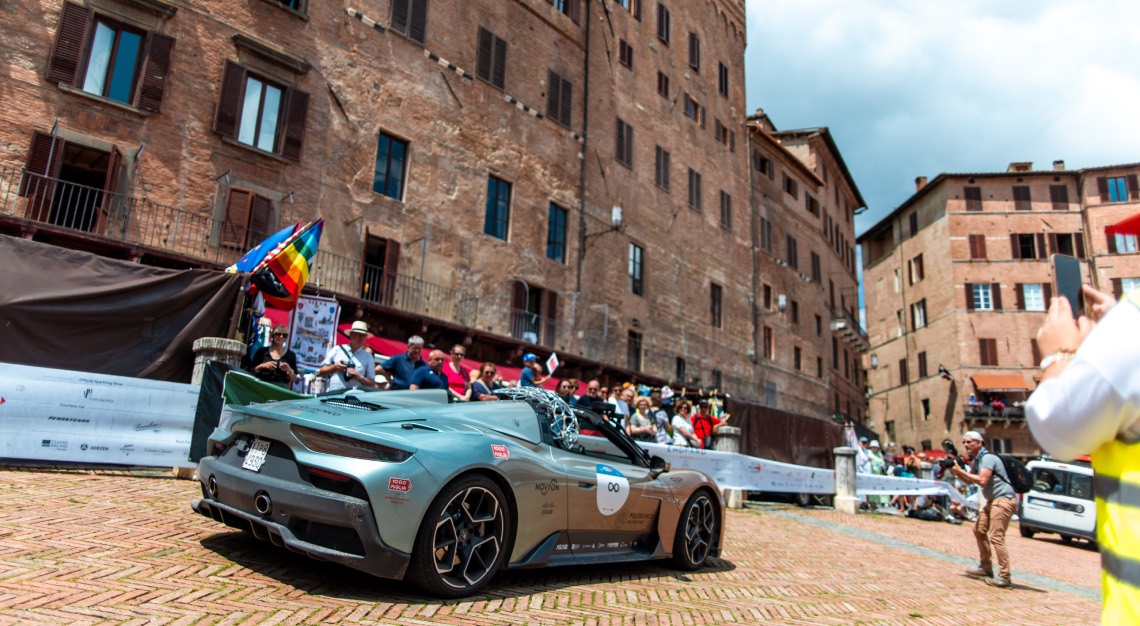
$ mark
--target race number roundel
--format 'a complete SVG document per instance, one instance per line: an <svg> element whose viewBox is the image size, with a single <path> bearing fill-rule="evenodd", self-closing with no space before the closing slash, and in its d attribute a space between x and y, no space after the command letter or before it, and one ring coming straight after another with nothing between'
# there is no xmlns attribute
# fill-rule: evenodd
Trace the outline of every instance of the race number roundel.
<svg viewBox="0 0 1140 626"><path fill-rule="evenodd" d="M597 503L599 511L606 516L612 515L621 509L629 496L629 481L619 470L607 465L599 464L596 467L597 489Z"/></svg>

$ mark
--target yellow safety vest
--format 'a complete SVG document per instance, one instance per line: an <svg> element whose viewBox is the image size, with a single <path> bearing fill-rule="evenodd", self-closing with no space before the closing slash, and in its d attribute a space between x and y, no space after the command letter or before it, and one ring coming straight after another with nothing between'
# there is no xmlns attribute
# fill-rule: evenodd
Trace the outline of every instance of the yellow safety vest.
<svg viewBox="0 0 1140 626"><path fill-rule="evenodd" d="M1102 625L1109 626L1140 624L1140 441L1127 442L1120 439L1115 439L1100 446L1092 455L1096 501L1097 535L1102 561L1102 592L1103 598ZM1122 299L1140 308L1140 299L1134 293Z"/></svg>

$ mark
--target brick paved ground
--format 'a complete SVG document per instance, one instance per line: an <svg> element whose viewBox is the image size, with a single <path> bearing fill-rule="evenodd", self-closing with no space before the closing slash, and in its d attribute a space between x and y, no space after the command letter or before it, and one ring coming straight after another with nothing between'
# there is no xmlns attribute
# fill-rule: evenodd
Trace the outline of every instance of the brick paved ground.
<svg viewBox="0 0 1140 626"><path fill-rule="evenodd" d="M842 516L828 509L806 510L774 505L730 512L725 556L712 568L684 575L655 564L568 568L502 574L486 594L469 600L444 602L421 597L408 586L372 578L271 547L190 512L189 502L197 496L197 483L162 478L73 472L0 471L0 623L263 624L355 623L450 624L702 624L728 622L786 624L1002 624L1096 624L1098 620L1098 556L1093 550L1048 539L1026 540L1011 532L1016 590L997 590L959 574L975 553L969 528L878 515Z"/></svg>

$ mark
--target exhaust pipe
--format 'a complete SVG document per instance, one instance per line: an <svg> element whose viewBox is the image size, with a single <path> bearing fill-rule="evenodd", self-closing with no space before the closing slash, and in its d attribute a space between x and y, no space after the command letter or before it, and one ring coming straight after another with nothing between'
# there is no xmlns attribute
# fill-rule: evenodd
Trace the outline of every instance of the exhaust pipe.
<svg viewBox="0 0 1140 626"><path fill-rule="evenodd" d="M254 502L255 508L260 515L267 515L271 512L272 506L271 500L267 493L261 492L256 495Z"/></svg>
<svg viewBox="0 0 1140 626"><path fill-rule="evenodd" d="M211 475L208 480L207 485L208 495L212 498L216 498L218 494L218 485L215 476Z"/></svg>

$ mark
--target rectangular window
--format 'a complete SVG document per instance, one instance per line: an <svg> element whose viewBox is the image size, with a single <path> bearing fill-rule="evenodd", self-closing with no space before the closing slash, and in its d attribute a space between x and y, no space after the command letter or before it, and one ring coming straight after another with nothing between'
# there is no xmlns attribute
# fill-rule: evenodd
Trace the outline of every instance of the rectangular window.
<svg viewBox="0 0 1140 626"><path fill-rule="evenodd" d="M982 211L982 197L980 187L969 186L964 188L964 194L966 202L966 211Z"/></svg>
<svg viewBox="0 0 1140 626"><path fill-rule="evenodd" d="M701 174L689 167L688 184L688 203L689 207L698 211L702 211L702 195L701 186L702 188Z"/></svg>
<svg viewBox="0 0 1140 626"><path fill-rule="evenodd" d="M1106 234L1106 238L1109 246L1109 252L1114 254L1133 253L1138 252L1138 239L1136 235L1132 234Z"/></svg>
<svg viewBox="0 0 1140 626"><path fill-rule="evenodd" d="M389 24L390 29L422 45L425 41L427 10L427 0L393 0L391 7L391 20Z"/></svg>
<svg viewBox="0 0 1140 626"><path fill-rule="evenodd" d="M722 297L723 291L721 286L714 283L710 284L710 303L711 325L716 328L722 328Z"/></svg>
<svg viewBox="0 0 1140 626"><path fill-rule="evenodd" d="M794 368L798 371L802 371L802 351L801 347L797 346L794 349Z"/></svg>
<svg viewBox="0 0 1140 626"><path fill-rule="evenodd" d="M926 315L925 298L911 305L911 313L912 329L917 330L926 327Z"/></svg>
<svg viewBox="0 0 1140 626"><path fill-rule="evenodd" d="M732 199L730 195L722 189L720 192L720 221L723 228L731 230L732 226Z"/></svg>
<svg viewBox="0 0 1140 626"><path fill-rule="evenodd" d="M555 9L572 19L575 23L579 23L581 18L581 10L580 6L581 0L553 0L553 2Z"/></svg>
<svg viewBox="0 0 1140 626"><path fill-rule="evenodd" d="M768 326L763 326L763 340L762 345L764 358L771 361L774 357L774 332L772 328Z"/></svg>
<svg viewBox="0 0 1140 626"><path fill-rule="evenodd" d="M632 168L633 164L633 127L626 123L620 118L616 118L616 140L615 153L617 161L628 167Z"/></svg>
<svg viewBox="0 0 1140 626"><path fill-rule="evenodd" d="M623 38L619 42L619 63L632 70L633 62L633 49Z"/></svg>
<svg viewBox="0 0 1140 626"><path fill-rule="evenodd" d="M548 230L546 257L564 264L566 260L567 236L567 210L552 203L549 205Z"/></svg>
<svg viewBox="0 0 1140 626"><path fill-rule="evenodd" d="M926 378L928 374L926 353L927 352L923 351L918 353L917 358L918 370L918 374L919 378Z"/></svg>
<svg viewBox="0 0 1140 626"><path fill-rule="evenodd" d="M822 357L817 357L816 361L817 367L817 378L823 379L823 364Z"/></svg>
<svg viewBox="0 0 1140 626"><path fill-rule="evenodd" d="M299 160L306 121L309 95L298 90L277 85L249 73L243 66L227 61L225 65L219 101L215 117L214 130L220 134L252 147L277 154L293 160Z"/></svg>
<svg viewBox="0 0 1140 626"><path fill-rule="evenodd" d="M711 370L710 375L712 386L717 389L723 388L723 372L719 369L715 368Z"/></svg>
<svg viewBox="0 0 1140 626"><path fill-rule="evenodd" d="M783 176L783 190L794 198L798 199L798 183L785 173Z"/></svg>
<svg viewBox="0 0 1140 626"><path fill-rule="evenodd" d="M1107 202L1125 202L1129 200L1127 181L1125 177L1112 177L1104 179L1098 179L1098 184L1101 180L1106 181L1107 197Z"/></svg>
<svg viewBox="0 0 1140 626"><path fill-rule="evenodd" d="M799 310L798 301L791 299L789 308L790 310L790 317L792 325L799 325Z"/></svg>
<svg viewBox="0 0 1140 626"><path fill-rule="evenodd" d="M896 313L897 323L897 336L902 337L905 332L905 328L904 311L899 309Z"/></svg>
<svg viewBox="0 0 1140 626"><path fill-rule="evenodd" d="M671 17L669 10L663 3L658 3L657 8L657 37L668 46L670 41Z"/></svg>
<svg viewBox="0 0 1140 626"><path fill-rule="evenodd" d="M1031 210L1032 206L1031 205L1030 188L1027 186L1015 186L1012 188L1015 206L1015 210Z"/></svg>
<svg viewBox="0 0 1140 626"><path fill-rule="evenodd" d="M913 285L924 280L923 254L920 254L908 262L909 284Z"/></svg>
<svg viewBox="0 0 1140 626"><path fill-rule="evenodd" d="M723 125L719 119L716 119L714 123L714 130L715 138L718 143L727 144L727 127Z"/></svg>
<svg viewBox="0 0 1140 626"><path fill-rule="evenodd" d="M798 270L798 257L797 242L795 238L790 235L786 236L787 252L786 260L789 266Z"/></svg>
<svg viewBox="0 0 1140 626"><path fill-rule="evenodd" d="M986 259L986 240L984 234L969 234L968 239L971 259Z"/></svg>
<svg viewBox="0 0 1140 626"><path fill-rule="evenodd" d="M1022 285L1022 294L1024 310L1031 311L1046 311L1047 308L1043 284L1037 283L1028 283Z"/></svg>
<svg viewBox="0 0 1140 626"><path fill-rule="evenodd" d="M627 351L627 365L628 369L637 372L641 370L642 364L642 334L636 331L628 330Z"/></svg>
<svg viewBox="0 0 1140 626"><path fill-rule="evenodd" d="M925 398L921 400L921 404L923 413L923 419L927 421L930 417L930 398Z"/></svg>
<svg viewBox="0 0 1140 626"><path fill-rule="evenodd" d="M974 306L972 307L974 310L985 311L994 310L991 291L991 285L987 283L978 283L972 285L973 301Z"/></svg>
<svg viewBox="0 0 1140 626"><path fill-rule="evenodd" d="M406 160L408 143L393 137L381 131L378 137L378 144L374 172L373 191L398 200L402 200L406 168Z"/></svg>
<svg viewBox="0 0 1140 626"><path fill-rule="evenodd" d="M282 88L249 75L246 82L237 141L268 152L273 152L277 144L279 123L281 115L283 88Z"/></svg>
<svg viewBox="0 0 1140 626"><path fill-rule="evenodd" d="M686 93L684 95L684 112L685 116L695 121L699 121L701 107L699 103Z"/></svg>
<svg viewBox="0 0 1140 626"><path fill-rule="evenodd" d="M812 278L815 282L822 283L821 258L819 254L813 251L811 253L811 274Z"/></svg>
<svg viewBox="0 0 1140 626"><path fill-rule="evenodd" d="M642 20L642 5L641 7L642 0L618 0L621 6L632 14L635 19Z"/></svg>
<svg viewBox="0 0 1140 626"><path fill-rule="evenodd" d="M1017 259L1037 259L1039 254L1045 253L1043 247L1039 250L1037 244L1038 237L1034 234L1019 234L1015 233L1010 235L1011 239L1012 258Z"/></svg>
<svg viewBox="0 0 1140 626"><path fill-rule="evenodd" d="M547 116L564 126L569 127L571 123L572 105L572 82L549 70L548 75L547 110Z"/></svg>
<svg viewBox="0 0 1140 626"><path fill-rule="evenodd" d="M998 366L997 349L997 344L996 339L988 338L979 338L980 364L983 366Z"/></svg>
<svg viewBox="0 0 1140 626"><path fill-rule="evenodd" d="M670 182L671 160L670 153L657 145L655 160L655 182L656 186L667 192L670 190Z"/></svg>
<svg viewBox="0 0 1140 626"><path fill-rule="evenodd" d="M899 382L900 385L908 385L908 368L907 361L905 358L899 360L898 364Z"/></svg>
<svg viewBox="0 0 1140 626"><path fill-rule="evenodd" d="M505 89L505 69L507 45L504 40L485 28L479 27L478 32L477 61L476 74L478 78L499 89Z"/></svg>
<svg viewBox="0 0 1140 626"><path fill-rule="evenodd" d="M511 184L495 177L490 175L488 182L484 229L484 233L503 240L507 240L510 214Z"/></svg>
<svg viewBox="0 0 1140 626"><path fill-rule="evenodd" d="M1069 206L1068 189L1066 185L1050 185L1050 198L1053 210L1068 210Z"/></svg>
<svg viewBox="0 0 1140 626"><path fill-rule="evenodd" d="M822 320L821 316L817 314L815 317L815 326L817 337L822 335Z"/></svg>
<svg viewBox="0 0 1140 626"><path fill-rule="evenodd" d="M805 194L806 202L806 207L809 212L813 215L819 217L820 213L820 204L815 198L808 194Z"/></svg>
<svg viewBox="0 0 1140 626"><path fill-rule="evenodd" d="M700 68L700 41L697 33L689 32L689 41L688 64L694 70L699 72Z"/></svg>
<svg viewBox="0 0 1140 626"><path fill-rule="evenodd" d="M838 339L833 336L832 339L832 368L838 371L839 363L839 354Z"/></svg>
<svg viewBox="0 0 1140 626"><path fill-rule="evenodd" d="M718 91L723 97L727 98L729 95L729 67L722 62L718 62Z"/></svg>
<svg viewBox="0 0 1140 626"><path fill-rule="evenodd" d="M669 76L658 70L657 75L657 93L664 98L668 99L670 93Z"/></svg>
<svg viewBox="0 0 1140 626"><path fill-rule="evenodd" d="M675 360L675 379L683 383L686 382L686 362L685 358L678 356Z"/></svg>
<svg viewBox="0 0 1140 626"><path fill-rule="evenodd" d="M773 233L772 222L762 216L760 219L760 245L763 251L772 252L772 235Z"/></svg>
<svg viewBox="0 0 1140 626"><path fill-rule="evenodd" d="M1119 279L1121 285L1120 294L1123 295L1131 294L1135 292L1140 294L1140 278L1132 277L1127 277Z"/></svg>
<svg viewBox="0 0 1140 626"><path fill-rule="evenodd" d="M762 290L762 296L763 308L766 310L771 310L772 306L772 289L770 285L764 284Z"/></svg>
<svg viewBox="0 0 1140 626"><path fill-rule="evenodd" d="M917 211L910 213L908 219L909 225L909 229L910 237L913 237L917 235L919 229L918 226L918 218Z"/></svg>
<svg viewBox="0 0 1140 626"><path fill-rule="evenodd" d="M142 33L107 21L100 17L95 19L90 51L84 79L82 86L83 91L123 103L129 103L133 94L144 38Z"/></svg>
<svg viewBox="0 0 1140 626"><path fill-rule="evenodd" d="M629 288L631 293L638 296L643 296L643 248L630 242L628 264Z"/></svg>

